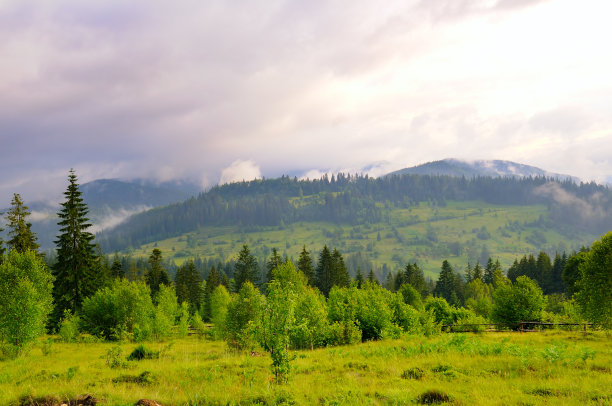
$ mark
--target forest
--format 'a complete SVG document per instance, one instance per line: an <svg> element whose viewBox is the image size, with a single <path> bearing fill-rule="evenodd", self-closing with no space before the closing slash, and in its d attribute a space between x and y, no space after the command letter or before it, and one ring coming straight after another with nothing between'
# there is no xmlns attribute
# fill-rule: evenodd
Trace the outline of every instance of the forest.
<svg viewBox="0 0 612 406"><path fill-rule="evenodd" d="M487 177L461 178L446 176L408 175L373 178L366 176L340 174L313 180L301 180L285 176L278 178L233 183L214 187L208 191L184 202L151 210L135 216L116 228L99 234L98 241L104 251L112 252L183 234L209 225L270 226L288 225L302 221L327 221L338 224L360 225L379 222L385 216L380 204L406 208L425 202L444 208L447 201L479 201L502 205L547 205L548 211L546 225L566 232L586 230L594 234L601 235L612 228L612 193L609 188L595 183L575 183L569 180L562 182L544 177L526 178L493 178Z"/></svg>
<svg viewBox="0 0 612 406"><path fill-rule="evenodd" d="M107 349L106 362L108 369L124 369L134 360L160 358L146 344L186 338L191 334L216 342L224 340L230 352L268 355L270 383L281 386L291 382L297 352L339 348L375 341L406 340L410 337L437 337L451 326L463 326L467 332L482 333L487 323L495 323L508 332L520 330L524 321L584 326L607 335L612 325L612 232L604 233L598 240L576 252L558 253L552 258L544 252L525 255L505 270L494 256L457 270L445 259L436 280L426 277L418 263L406 263L400 270L379 281L373 270L358 268L354 275L350 275L343 255L337 247L316 247L318 255L304 243L296 261L280 255L276 247L261 264L244 243L234 260L223 263L190 259L172 269L159 248L154 248L146 260L105 254L89 229L87 204L82 199L76 174L71 170L60 211L56 254L49 257L41 253L28 219L30 209L16 193L5 216L9 240L0 243L0 347L3 363L25 358L44 336L53 337L40 347L44 354L53 343L139 343L138 347L125 358L120 346ZM238 215L246 225L261 215L263 221L285 221L275 216L334 216L338 219L354 216L376 216L375 199L400 197L402 187L415 188L411 199L437 199L439 190L452 189L461 183L474 194L481 188L490 192L503 184L485 179L415 178L379 180L340 176L327 181L303 182L287 178L230 185L218 188L180 205L158 210L160 222L169 209L183 208L184 217L176 219L177 228L197 210L213 210L202 218L233 222ZM546 179L507 180L516 193L494 194L495 199L537 199L526 191L547 183ZM282 199L284 189L286 194L310 195L324 192L323 200L296 206ZM578 195L600 190L593 185L567 185L563 186ZM251 198L243 195L245 188L252 188L263 194L253 206ZM146 375L122 379L141 379L147 384ZM253 209L245 213L240 212L248 205ZM405 374L424 374L418 369ZM585 361L594 356L586 352Z"/></svg>

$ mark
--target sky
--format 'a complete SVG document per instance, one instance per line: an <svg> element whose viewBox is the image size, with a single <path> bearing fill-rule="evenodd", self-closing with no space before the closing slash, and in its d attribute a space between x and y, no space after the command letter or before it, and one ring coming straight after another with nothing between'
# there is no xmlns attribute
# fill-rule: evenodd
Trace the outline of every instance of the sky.
<svg viewBox="0 0 612 406"><path fill-rule="evenodd" d="M221 182L289 174L314 178L325 172L366 172L373 176L443 158L509 160L598 182L612 181L612 56L610 50L612 2L583 0L467 0L377 1L346 0L314 1L186 0L178 2L155 0L0 0L0 202L7 207L13 193L20 193L27 200L52 199L66 189L68 169L74 168L81 182L102 178L190 179L205 188Z"/></svg>

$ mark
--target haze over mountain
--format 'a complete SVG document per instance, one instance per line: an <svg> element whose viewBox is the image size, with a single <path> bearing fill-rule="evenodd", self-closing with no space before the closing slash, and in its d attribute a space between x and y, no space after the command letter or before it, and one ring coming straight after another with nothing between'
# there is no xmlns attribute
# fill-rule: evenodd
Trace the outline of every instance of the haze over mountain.
<svg viewBox="0 0 612 406"><path fill-rule="evenodd" d="M80 185L82 196L89 209L89 217L93 225L92 230L96 232L116 226L132 215L156 207L163 206L173 203L183 201L201 192L201 188L197 185L184 181L157 182L141 179L130 181L115 179L100 179ZM53 241L58 233L56 214L59 208L59 203L63 201L62 190L58 190L56 195L45 201L25 202L32 213L30 219L33 231L36 232L42 249L50 249L54 247ZM0 212L7 212L5 207Z"/></svg>
<svg viewBox="0 0 612 406"><path fill-rule="evenodd" d="M438 175L453 176L470 178L476 176L505 177L548 177L560 180L571 180L579 184L580 179L574 176L554 173L532 166L504 160L482 160L468 161L451 158L431 162L395 171L384 176L402 175L407 174L430 175Z"/></svg>

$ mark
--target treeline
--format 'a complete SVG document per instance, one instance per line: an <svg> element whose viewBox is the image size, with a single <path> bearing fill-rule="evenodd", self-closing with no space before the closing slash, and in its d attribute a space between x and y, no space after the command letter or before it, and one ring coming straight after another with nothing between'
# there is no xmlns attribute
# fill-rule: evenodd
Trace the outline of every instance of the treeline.
<svg viewBox="0 0 612 406"><path fill-rule="evenodd" d="M500 178L478 177L470 179L445 176L409 175L372 178L367 176L338 174L313 180L300 180L288 177L241 182L218 186L184 202L161 208L157 208L135 216L113 230L100 234L98 238L103 250L111 252L183 234L204 226L225 225L258 226L281 226L300 221L327 221L346 224L378 223L384 217L379 203L405 208L423 202L444 206L447 200L459 201L478 200L493 204L510 204L514 205L547 204L550 215L541 226L582 228L600 234L612 228L612 194L607 187L591 183L576 184L570 181L559 182L546 177L526 178Z"/></svg>

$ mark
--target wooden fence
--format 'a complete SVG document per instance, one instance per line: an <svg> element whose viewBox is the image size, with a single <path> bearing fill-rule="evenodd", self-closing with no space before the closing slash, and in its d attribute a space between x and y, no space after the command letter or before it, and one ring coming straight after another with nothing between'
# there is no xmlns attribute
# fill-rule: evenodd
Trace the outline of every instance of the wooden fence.
<svg viewBox="0 0 612 406"><path fill-rule="evenodd" d="M492 332L515 331L522 333L525 332L540 332L544 330L558 328L577 331L575 330L587 331L588 329L592 329L592 323L556 323L536 322L524 321L526 322L508 323L494 323L472 324L463 324L459 325L453 324L442 325L442 331L451 333L456 332Z"/></svg>

